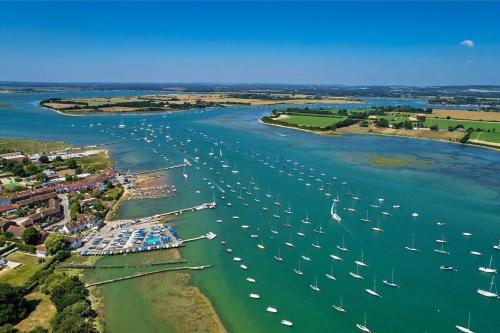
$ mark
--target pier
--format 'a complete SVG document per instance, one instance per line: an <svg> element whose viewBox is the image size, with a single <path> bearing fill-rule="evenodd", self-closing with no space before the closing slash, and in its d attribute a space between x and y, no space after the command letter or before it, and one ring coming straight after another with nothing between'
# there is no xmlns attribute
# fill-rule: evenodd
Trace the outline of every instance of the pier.
<svg viewBox="0 0 500 333"><path fill-rule="evenodd" d="M90 287L102 285L131 279L150 275L166 272L171 271L194 270L202 270L213 267L213 265L203 265L199 266L189 266L181 267L167 268L159 270L144 273L140 273L132 275L130 275L118 278L101 281L92 283L86 285L86 287Z"/></svg>
<svg viewBox="0 0 500 333"><path fill-rule="evenodd" d="M130 173L130 175L141 175L151 173L160 172L158 171L163 171L180 168L187 166L190 166L185 163L181 164L180 164L167 167L159 168L151 170L142 171L134 173Z"/></svg>
<svg viewBox="0 0 500 333"><path fill-rule="evenodd" d="M102 265L98 266L94 265L78 264L61 264L56 266L55 268L62 269L101 269L124 268L134 268L145 267L165 265L170 265L174 264L187 263L187 260L183 259L180 260L164 262L160 262L147 264L127 265Z"/></svg>

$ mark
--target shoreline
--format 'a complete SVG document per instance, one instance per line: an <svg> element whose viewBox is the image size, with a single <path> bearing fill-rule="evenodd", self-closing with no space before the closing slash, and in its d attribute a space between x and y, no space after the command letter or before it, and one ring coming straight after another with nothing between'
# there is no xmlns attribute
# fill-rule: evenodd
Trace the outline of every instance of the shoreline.
<svg viewBox="0 0 500 333"><path fill-rule="evenodd" d="M340 136L345 134L366 135L373 135L391 137L403 138L421 140L427 140L460 145L465 146L480 148L484 148L500 152L500 147L492 146L478 142L476 143L463 143L451 141L437 139L417 137L411 136L404 136L392 134L388 134L372 132L351 132L333 133L332 131L323 133L321 132L299 128L291 127L278 124L268 123L263 122L259 117L259 123L265 125L295 130L310 133L314 135L323 136L327 136L331 137Z"/></svg>

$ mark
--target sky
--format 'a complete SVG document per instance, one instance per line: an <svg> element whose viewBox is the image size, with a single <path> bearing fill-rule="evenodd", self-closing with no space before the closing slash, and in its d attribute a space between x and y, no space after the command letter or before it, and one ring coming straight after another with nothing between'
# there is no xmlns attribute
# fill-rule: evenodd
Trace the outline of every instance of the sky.
<svg viewBox="0 0 500 333"><path fill-rule="evenodd" d="M370 85L439 85L500 84L500 2L326 2L300 1L288 2L238 2L234 1L214 2L205 1L159 2L2 2L0 6L0 81L78 82L235 83L276 83Z"/></svg>

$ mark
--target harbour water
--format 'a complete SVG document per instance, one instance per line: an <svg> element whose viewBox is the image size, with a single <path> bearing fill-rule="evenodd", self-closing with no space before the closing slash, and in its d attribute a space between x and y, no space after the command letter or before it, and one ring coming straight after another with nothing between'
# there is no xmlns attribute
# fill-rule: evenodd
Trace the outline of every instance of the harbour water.
<svg viewBox="0 0 500 333"><path fill-rule="evenodd" d="M216 198L218 208L182 215L175 222L176 228L184 239L212 231L219 235L215 240L193 242L180 251L192 265L214 264L215 268L192 274L192 281L212 302L229 332L356 332L355 323L363 323L365 313L368 327L374 332L455 332L455 324L466 325L469 311L471 315L471 329L476 332L495 332L500 326L500 301L479 296L475 289L489 289L491 275L479 272L477 267L487 265L492 254L495 267L500 268L500 251L492 249L500 240L500 153L491 150L432 141L365 135L348 135L331 138L259 124L257 120L272 108L267 107L210 109L171 114L69 117L38 107L39 100L51 97L134 95L138 92L85 92L0 95L0 136L64 141L77 145L95 144L146 136L153 142L136 141L110 146L117 169L132 172L163 167L188 157L194 166L186 169L189 178L184 179L182 169L168 171L168 181L178 188L179 196L154 200L126 201L119 211L119 217L139 217L191 206ZM167 331L152 303L144 306L139 283L121 282L113 286L101 286L104 295L113 296L104 301L133 305L127 306L109 306L110 332L132 332L139 327L148 332ZM331 201L338 194L340 202L336 207L343 223L336 223L330 216ZM355 279L348 273L356 271L355 260L361 260L361 251L369 268L358 268L364 279ZM372 161L380 157L407 161L403 166L380 165ZM446 237L448 256L432 251L440 246L434 240ZM339 251L341 262L330 259L344 239L348 252ZM381 280L390 279L393 268L399 288L387 287ZM372 287L374 277L377 281L376 290L383 298L374 298L364 291ZM137 260L128 256L101 259L117 263ZM331 306L338 303L341 296L347 313L339 313ZM418 252L408 252L404 247L411 245L413 234ZM280 325L282 318L294 322L293 328ZM111 273L94 273L93 279L104 279ZM440 265L454 266L456 271L440 271ZM293 273L300 259L303 276ZM320 292L310 289L317 275ZM145 310L131 318L135 305ZM383 233L377 233L372 230L379 220ZM393 104L392 100L369 100L374 103ZM276 314L265 312L268 305L278 309ZM326 278L332 266L336 281ZM373 224L362 223L367 212ZM300 223L307 214L312 224ZM469 251L480 251L483 256L472 256ZM257 300L248 296L255 292L262 297ZM289 203L293 214L284 213ZM255 283L246 282L247 277L255 278ZM422 105L422 101L408 101L415 105ZM285 245L291 238L294 248ZM321 225L324 234L315 233ZM265 251L256 247L262 241ZM242 258L242 262L233 261L234 256ZM278 250L284 261L277 261ZM462 232L469 232L473 236L465 237ZM347 212L353 205L357 212ZM303 229L304 238L296 234ZM126 128L117 128L122 121ZM160 250L154 256L163 257ZM380 208L371 207L376 201ZM312 246L316 241L321 249Z"/></svg>

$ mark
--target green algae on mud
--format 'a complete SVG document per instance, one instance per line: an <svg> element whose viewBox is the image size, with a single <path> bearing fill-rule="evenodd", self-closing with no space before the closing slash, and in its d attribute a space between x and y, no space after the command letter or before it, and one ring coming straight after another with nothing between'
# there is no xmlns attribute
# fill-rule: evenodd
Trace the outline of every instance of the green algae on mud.
<svg viewBox="0 0 500 333"><path fill-rule="evenodd" d="M107 332L136 332L140 331L155 332L226 332L222 324L207 298L201 294L198 288L189 285L190 275L186 273L173 272L152 275L130 280L122 281L92 288L93 303L99 315L101 330ZM145 265L158 261L160 255L164 261L180 260L181 256L178 250L166 250L158 252L144 253L126 256L105 257L97 261L96 266L121 264L128 265L140 264ZM87 282L104 280L110 277L124 276L133 273L143 272L158 268L157 266L149 267L129 267L121 269L97 269L86 272L85 277Z"/></svg>
<svg viewBox="0 0 500 333"><path fill-rule="evenodd" d="M418 159L412 156L394 156L376 155L368 157L368 160L371 165L374 166L389 168L406 168L419 169L426 168L430 166L430 162Z"/></svg>

